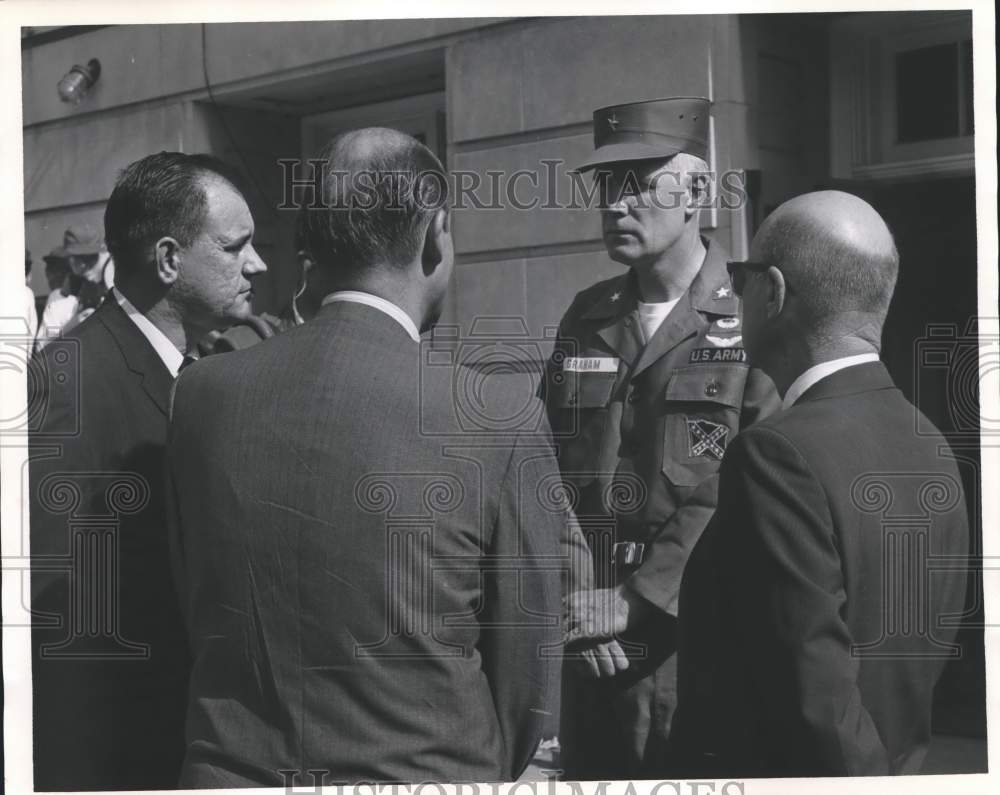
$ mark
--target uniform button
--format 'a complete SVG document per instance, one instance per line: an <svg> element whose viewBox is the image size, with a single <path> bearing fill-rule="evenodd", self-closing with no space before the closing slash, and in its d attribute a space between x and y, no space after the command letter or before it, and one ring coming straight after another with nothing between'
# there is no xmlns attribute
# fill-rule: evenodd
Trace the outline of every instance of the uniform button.
<svg viewBox="0 0 1000 795"><path fill-rule="evenodd" d="M708 382L705 387L705 394L708 396L714 396L719 393L720 386L718 382L713 380Z"/></svg>
<svg viewBox="0 0 1000 795"><path fill-rule="evenodd" d="M575 404L577 399L575 394L572 394L568 396L568 402L571 406Z"/></svg>
<svg viewBox="0 0 1000 795"><path fill-rule="evenodd" d="M638 398L637 393L635 392L631 392L628 396L628 401L631 405L631 403L635 403Z"/></svg>
<svg viewBox="0 0 1000 795"><path fill-rule="evenodd" d="M627 327L631 327L631 317L626 317L624 321L624 325Z"/></svg>

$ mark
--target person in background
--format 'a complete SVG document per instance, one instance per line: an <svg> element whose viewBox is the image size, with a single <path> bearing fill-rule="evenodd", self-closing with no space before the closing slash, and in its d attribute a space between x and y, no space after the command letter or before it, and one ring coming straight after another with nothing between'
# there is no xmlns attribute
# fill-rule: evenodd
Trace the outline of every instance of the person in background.
<svg viewBox="0 0 1000 795"><path fill-rule="evenodd" d="M955 637L965 597L965 566L928 568L931 561L967 561L969 530L959 470L944 438L894 384L879 356L883 328L900 262L891 232L877 212L861 198L838 191L821 191L796 197L779 206L764 222L750 245L750 261L729 263L735 293L742 297L744 343L751 364L769 373L783 399L782 410L741 432L730 444L721 467L718 510L693 551L682 581L679 620L679 702L672 738L673 775L694 778L869 776L920 773L930 742L933 689L947 659L959 653Z"/></svg>
<svg viewBox="0 0 1000 795"><path fill-rule="evenodd" d="M36 351L42 349L51 340L69 331L91 315L104 299L113 283L113 267L110 256L102 241L100 233L87 224L72 226L66 230L63 245L46 256L47 270L51 260L53 275L65 267L65 274L62 284L51 292L44 311L36 338Z"/></svg>
<svg viewBox="0 0 1000 795"><path fill-rule="evenodd" d="M324 296L321 290L317 288L317 280L310 281L309 276L314 266L314 259L309 251L303 222L301 215L296 225L295 239L297 280L295 290L289 302L277 315L267 313L261 314L277 331L283 331L303 323L314 317L320 308Z"/></svg>
<svg viewBox="0 0 1000 795"><path fill-rule="evenodd" d="M38 319L36 305L36 298L34 293L30 286L31 277L32 261L30 251L25 249L25 301L26 305L25 314L25 318L29 335L34 336L37 330L38 324Z"/></svg>
<svg viewBox="0 0 1000 795"><path fill-rule="evenodd" d="M35 357L30 400L44 420L31 439L30 497L33 610L62 621L57 628L38 623L33 627L34 779L37 790L173 789L177 784L184 748L184 718L190 658L170 572L166 527L163 464L171 389L179 370L189 362L195 345L210 329L228 326L250 314L254 279L267 269L253 247L254 221L227 165L210 156L163 152L133 162L120 174L105 210L105 233L116 267L116 286L90 316ZM77 516L101 517L115 529L96 559L52 494L56 483L75 494ZM100 248L98 235L75 233L59 255L97 258ZM135 496L135 503L109 519L110 505L123 488ZM96 262L91 263L77 274L82 278L92 272ZM70 564L70 570L54 574L51 568ZM101 566L106 554L113 561L109 570Z"/></svg>
<svg viewBox="0 0 1000 795"><path fill-rule="evenodd" d="M78 307L78 300L73 290L68 257L60 253L64 247L57 247L44 257L46 277L50 290L40 318L35 340L35 352L39 351L52 339L58 337L64 327L74 315ZM71 237L72 230L67 230L64 242Z"/></svg>
<svg viewBox="0 0 1000 795"><path fill-rule="evenodd" d="M45 276L49 291L50 298L63 287L70 272L68 260L60 256L55 256L51 253L43 257L45 264Z"/></svg>

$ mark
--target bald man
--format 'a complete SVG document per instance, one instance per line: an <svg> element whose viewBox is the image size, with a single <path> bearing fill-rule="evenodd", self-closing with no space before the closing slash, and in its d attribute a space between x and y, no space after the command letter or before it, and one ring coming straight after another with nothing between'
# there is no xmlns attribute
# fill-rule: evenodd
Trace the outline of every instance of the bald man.
<svg viewBox="0 0 1000 795"><path fill-rule="evenodd" d="M770 375L783 399L782 410L739 434L729 445L721 467L718 510L692 554L682 582L679 609L679 705L670 748L679 772L688 777L763 777L909 774L920 772L930 739L932 691L946 659L956 653L954 628L941 620L962 610L966 579L961 572L936 570L930 578L928 559L967 554L968 530L959 474L945 441L895 387L879 356L881 334L897 275L898 257L890 231L872 207L850 194L828 191L802 195L780 206L764 223L751 245L751 261L729 264L735 292L743 298L743 340L751 363Z"/></svg>

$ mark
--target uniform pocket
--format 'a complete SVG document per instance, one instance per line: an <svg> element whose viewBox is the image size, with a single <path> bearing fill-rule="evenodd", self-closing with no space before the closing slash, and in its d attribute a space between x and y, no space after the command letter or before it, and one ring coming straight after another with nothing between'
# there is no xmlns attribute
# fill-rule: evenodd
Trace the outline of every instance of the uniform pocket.
<svg viewBox="0 0 1000 795"><path fill-rule="evenodd" d="M552 400L553 409L550 413L553 419L553 429L559 449L559 462L564 478L579 485L584 485L594 479L601 445L603 440L610 405L617 377L617 373L591 372L562 372L560 380L553 384Z"/></svg>
<svg viewBox="0 0 1000 795"><path fill-rule="evenodd" d="M665 413L662 464L663 474L676 486L693 487L717 471L726 448L739 427L739 419L748 367L742 364L700 365L676 369L665 389Z"/></svg>
<svg viewBox="0 0 1000 795"><path fill-rule="evenodd" d="M554 404L557 408L574 410L604 408L609 404L618 373L563 371L554 378L553 390Z"/></svg>

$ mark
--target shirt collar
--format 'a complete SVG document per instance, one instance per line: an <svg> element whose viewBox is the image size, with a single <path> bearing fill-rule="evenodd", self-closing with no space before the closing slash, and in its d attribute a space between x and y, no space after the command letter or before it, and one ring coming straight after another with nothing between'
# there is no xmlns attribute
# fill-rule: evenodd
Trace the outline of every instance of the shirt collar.
<svg viewBox="0 0 1000 795"><path fill-rule="evenodd" d="M126 314L152 346L172 376L176 378L184 358L183 354L178 349L166 336L163 332L159 329L144 315L116 288L112 291L117 302Z"/></svg>
<svg viewBox="0 0 1000 795"><path fill-rule="evenodd" d="M383 298L366 292L350 290L337 291L326 296L322 301L322 305L338 302L346 302L363 304L379 310L388 315L398 322L415 342L420 342L419 332L412 318L398 306Z"/></svg>
<svg viewBox="0 0 1000 795"><path fill-rule="evenodd" d="M832 360L818 364L808 369L796 378L786 392L782 401L782 410L790 407L811 387L824 378L845 368L866 363L879 361L878 353L866 353Z"/></svg>
<svg viewBox="0 0 1000 795"><path fill-rule="evenodd" d="M712 315L735 316L739 314L739 300L733 293L726 265L727 257L724 249L717 243L702 237L706 252L701 266L687 291L688 300L693 308L700 312ZM630 270L609 282L602 296L584 312L583 317L590 319L618 318L634 309L638 301L638 287L634 272Z"/></svg>
<svg viewBox="0 0 1000 795"><path fill-rule="evenodd" d="M739 314L739 299L734 295L726 264L728 255L719 243L707 240L703 236L702 241L706 248L706 254L702 266L689 288L691 305L700 312L715 315L735 316Z"/></svg>

